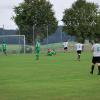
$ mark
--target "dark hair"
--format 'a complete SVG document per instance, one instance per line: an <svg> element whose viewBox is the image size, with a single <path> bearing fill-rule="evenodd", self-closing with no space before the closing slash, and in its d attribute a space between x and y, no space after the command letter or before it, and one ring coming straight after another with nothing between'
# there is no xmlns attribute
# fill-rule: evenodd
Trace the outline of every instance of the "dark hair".
<svg viewBox="0 0 100 100"><path fill-rule="evenodd" d="M99 43L100 41L97 37L94 41L95 43Z"/></svg>

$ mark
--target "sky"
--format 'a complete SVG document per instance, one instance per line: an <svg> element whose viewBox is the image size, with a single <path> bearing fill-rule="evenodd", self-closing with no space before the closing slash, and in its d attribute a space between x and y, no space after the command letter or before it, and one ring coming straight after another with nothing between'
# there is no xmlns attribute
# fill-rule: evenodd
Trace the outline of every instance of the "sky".
<svg viewBox="0 0 100 100"><path fill-rule="evenodd" d="M11 18L14 14L13 8L15 8L13 7L20 5L18 4L23 2L23 0L2 0L2 2L0 2L0 27L3 27L3 25L5 29L17 29L17 26ZM55 16L59 22L59 25L63 24L61 21L61 20L63 17L63 13L66 8L70 8L72 4L73 3L77 0L47 0L51 2L52 5L53 3L53 9L55 13ZM100 4L100 0L88 0L86 1L97 3L99 6Z"/></svg>

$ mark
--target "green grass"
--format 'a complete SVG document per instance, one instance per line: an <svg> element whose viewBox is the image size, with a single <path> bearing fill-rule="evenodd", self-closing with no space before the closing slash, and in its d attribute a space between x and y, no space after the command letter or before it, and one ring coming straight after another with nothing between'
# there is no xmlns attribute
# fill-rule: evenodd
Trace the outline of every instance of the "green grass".
<svg viewBox="0 0 100 100"><path fill-rule="evenodd" d="M97 68L95 68L94 75L90 75L90 70L92 53L86 53L82 54L81 59L81 61L76 61L76 53L66 53L68 54L62 53L60 53L53 57L46 57L48 56L42 54L40 57L40 60L38 61L35 60L35 55L8 55L7 57L3 55L0 55L0 100L100 100L100 76L97 75Z"/></svg>

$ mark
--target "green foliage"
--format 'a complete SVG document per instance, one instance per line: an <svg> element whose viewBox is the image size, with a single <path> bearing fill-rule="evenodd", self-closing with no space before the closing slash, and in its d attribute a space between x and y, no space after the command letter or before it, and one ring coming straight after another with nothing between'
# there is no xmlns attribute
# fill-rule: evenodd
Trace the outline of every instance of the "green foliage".
<svg viewBox="0 0 100 100"><path fill-rule="evenodd" d="M95 37L100 39L100 13L98 13L97 20L96 28L96 32Z"/></svg>
<svg viewBox="0 0 100 100"><path fill-rule="evenodd" d="M93 39L96 33L97 18L98 6L96 4L92 3L86 2L86 0L77 0L72 6L71 8L65 10L64 14L63 19L62 19L65 25L64 30L65 31L67 31L70 35L74 35L78 38L82 38L82 42L84 42L85 39L88 38L91 40Z"/></svg>
<svg viewBox="0 0 100 100"><path fill-rule="evenodd" d="M52 6L49 1L43 0L26 0L18 6L14 8L14 11L16 15L13 17L15 22L18 26L20 30L20 31L21 34L25 34L28 42L32 43L32 37L33 25L35 28L35 37L36 39L38 35L39 36L41 40L42 39L46 37L47 29L47 25L49 29L49 35L55 31L57 27L57 23L58 23L55 17L54 18L54 13L52 9Z"/></svg>

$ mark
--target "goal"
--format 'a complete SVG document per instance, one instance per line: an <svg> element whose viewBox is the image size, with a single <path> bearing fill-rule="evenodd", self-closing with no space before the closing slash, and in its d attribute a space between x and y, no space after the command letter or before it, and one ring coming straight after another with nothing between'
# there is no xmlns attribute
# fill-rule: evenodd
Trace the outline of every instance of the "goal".
<svg viewBox="0 0 100 100"><path fill-rule="evenodd" d="M2 44L4 41L7 45L7 53L15 53L13 54L21 53L25 53L25 35L0 35L0 50L2 53Z"/></svg>

